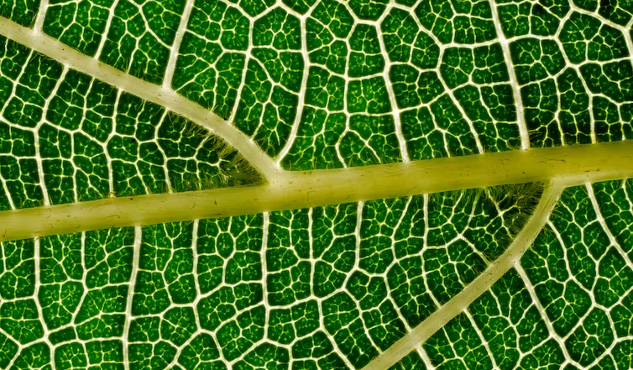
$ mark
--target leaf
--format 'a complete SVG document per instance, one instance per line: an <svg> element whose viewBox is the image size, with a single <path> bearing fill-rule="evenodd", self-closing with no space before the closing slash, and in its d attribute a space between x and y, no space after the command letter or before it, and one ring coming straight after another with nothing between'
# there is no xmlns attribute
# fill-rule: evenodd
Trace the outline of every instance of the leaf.
<svg viewBox="0 0 633 370"><path fill-rule="evenodd" d="M227 0L5 0L0 6L0 322L0 369L403 369L628 368L632 366L633 208L631 151L633 86L630 25L633 14L628 4L590 1L517 2L497 0L446 1Z"/></svg>

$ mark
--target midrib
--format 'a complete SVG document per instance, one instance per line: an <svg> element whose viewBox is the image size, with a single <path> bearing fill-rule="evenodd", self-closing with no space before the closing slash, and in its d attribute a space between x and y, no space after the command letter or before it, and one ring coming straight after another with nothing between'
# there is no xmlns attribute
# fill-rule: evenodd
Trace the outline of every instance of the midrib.
<svg viewBox="0 0 633 370"><path fill-rule="evenodd" d="M618 142L495 153L342 169L299 172L281 172L273 182L261 185L167 194L157 194L105 199L94 201L0 212L0 241L99 229L251 214L267 211L288 210L376 199L392 198L420 194L557 179L566 186L633 177L633 141Z"/></svg>

